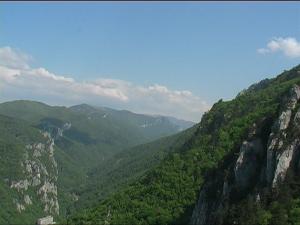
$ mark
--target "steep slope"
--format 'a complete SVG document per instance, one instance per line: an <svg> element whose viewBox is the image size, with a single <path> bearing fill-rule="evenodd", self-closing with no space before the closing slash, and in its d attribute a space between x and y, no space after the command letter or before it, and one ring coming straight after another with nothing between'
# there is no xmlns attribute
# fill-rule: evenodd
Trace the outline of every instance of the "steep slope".
<svg viewBox="0 0 300 225"><path fill-rule="evenodd" d="M144 174L148 170L153 168L158 165L160 161L164 159L168 153L173 152L180 148L182 148L185 142L195 131L196 127L193 127L184 131L174 135L162 138L158 140L149 143L136 146L125 150L115 155L105 162L89 172L89 178L85 187L78 190L79 201L75 204L77 208L84 208L89 207L97 203L101 200L105 198L108 194L118 190L123 186L133 181Z"/></svg>
<svg viewBox="0 0 300 225"><path fill-rule="evenodd" d="M86 115L89 120L97 120L104 121L111 125L116 124L121 127L119 129L124 130L124 127L131 127L126 129L130 131L133 130L138 132L138 133L143 135L146 140L151 141L161 137L170 135L186 129L193 126L194 124L193 122L182 120L176 118L163 116L155 116L139 114L133 113L129 111L125 110L116 110L104 107L94 107L84 104L70 107L70 109L76 112ZM145 143L147 141L142 141Z"/></svg>
<svg viewBox="0 0 300 225"><path fill-rule="evenodd" d="M207 179L201 190L198 201L192 215L191 224L199 225L210 224L247 224L251 223L256 224L293 224L300 221L294 221L294 215L291 215L291 208L297 208L299 214L300 206L299 200L293 204L293 197L299 197L300 189L299 177L300 173L299 166L300 160L299 156L300 146L300 87L296 84L290 90L281 100L279 108L279 114L275 120L264 118L260 121L252 125L247 138L243 141L238 154L238 158L231 156L231 160L226 162L214 171L216 175ZM278 218L271 205L279 199L283 206L276 209L278 211L282 210L282 215ZM211 194L211 189L215 189L215 193ZM289 179L286 178L289 172ZM283 194L286 199L282 199ZM226 176L224 170L226 170Z"/></svg>
<svg viewBox="0 0 300 225"><path fill-rule="evenodd" d="M19 121L14 118L0 116L0 146L1 158L0 175L1 179L0 186L1 199L0 220L0 224L29 224L36 220L38 216L50 214L57 216L59 213L59 208L57 192L57 186L58 172L57 163L54 157L55 148L54 147L54 142L49 133L41 132L37 129L32 127L24 121Z"/></svg>
<svg viewBox="0 0 300 225"><path fill-rule="evenodd" d="M21 101L8 102L0 104L0 114L9 116L28 121L34 126L45 131L57 133L56 144L59 148L63 149L66 154L75 164L73 167L79 167L87 171L97 165L97 166L113 155L129 147L147 142L160 137L176 133L179 129L178 126L160 118L156 119L154 117L109 109L100 110L87 105L74 106L70 108L62 107L52 107L39 102L25 101ZM141 126L146 123L149 124L155 124L149 128Z"/></svg>
<svg viewBox="0 0 300 225"><path fill-rule="evenodd" d="M0 222L16 224L21 223L30 224L35 223L37 218L48 215L54 216L56 220L70 213L71 207L79 198L78 191L84 187L88 179L87 173L96 166L100 166L115 154L125 149L177 131L178 127L171 123L156 123L155 129L150 132L146 129L140 127L135 121L136 114L126 112L125 118L120 118L123 112L116 112L116 116L111 115L114 110L106 110L107 117L103 119L102 111L85 105L87 112L77 112L81 106L75 106L70 109L65 107L53 107L39 102L23 101L15 101L0 104L0 117L9 118L10 123L0 124L2 130L0 136L3 145L1 151L1 164L5 165L3 168L10 168L11 171L4 169L0 176L6 183L1 190L3 196L7 196L8 205L0 213ZM156 122L151 116L138 115L142 121ZM23 129L21 135L14 129L19 126ZM19 134L27 140L25 141L18 141ZM32 140L28 137L32 132L35 134ZM18 198L13 197L15 192L19 193ZM7 159L12 164L6 165ZM97 113L90 114L91 109ZM13 175L21 173L21 177ZM163 132L153 132L157 129ZM7 174L13 174L7 179ZM102 179L98 175L97 179Z"/></svg>
<svg viewBox="0 0 300 225"><path fill-rule="evenodd" d="M297 151L298 141L294 135L295 125L285 127L289 124L288 120L294 120L299 104L292 96L297 96L300 83L300 65L288 71L284 72L276 78L252 86L238 95L234 100L225 102L221 100L216 103L209 112L204 115L195 132L185 142L183 147L172 153L154 169L149 171L140 179L102 201L96 206L70 218L67 223L74 224L196 224L254 224L252 220L247 220L245 215L249 207L244 209L241 217L237 216L240 205L231 203L244 201L257 184L262 185L259 174L269 174L269 182L273 183L274 177L281 184L285 179L286 171L293 165L298 165ZM276 205L271 207L274 212L264 211L259 211L263 223L256 224L278 224L276 210L282 209ZM297 201L290 197L288 201L294 203L289 205L291 210L282 217L292 221L298 208ZM297 183L291 181L295 193L299 193L300 188ZM265 162L265 157L270 163L264 170ZM271 190L266 189L267 196L272 194ZM256 208L254 204L250 204L252 208ZM230 194L229 201L226 192ZM271 198L269 204L275 201ZM260 190L265 190L263 185ZM284 133L280 132L283 127ZM271 184L275 189L281 185L275 187ZM225 206L229 202L229 207ZM215 208L216 213L212 213Z"/></svg>
<svg viewBox="0 0 300 225"><path fill-rule="evenodd" d="M164 117L155 118L151 116L136 114L126 111L119 111L105 108L99 109L86 105L73 106L69 108L63 107L54 107L38 102L27 101L19 100L21 101L8 102L0 104L0 114L9 116L25 120L37 127L41 129L60 130L65 129L64 134L56 143L61 148L76 161L88 168L99 164L99 160L103 161L116 153L121 151L126 148L136 145L148 142L152 140L178 132L182 128L162 118ZM68 130L64 126L70 126Z"/></svg>

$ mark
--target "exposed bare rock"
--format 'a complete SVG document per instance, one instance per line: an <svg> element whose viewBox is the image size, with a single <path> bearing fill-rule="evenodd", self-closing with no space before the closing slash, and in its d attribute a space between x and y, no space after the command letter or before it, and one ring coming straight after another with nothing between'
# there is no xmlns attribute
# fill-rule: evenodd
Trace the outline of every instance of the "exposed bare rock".
<svg viewBox="0 0 300 225"><path fill-rule="evenodd" d="M198 201L194 209L191 219L191 225L202 225L206 224L207 220L208 220L208 216L210 208L208 205L209 204L205 197L206 193L206 188L203 186L199 196Z"/></svg>
<svg viewBox="0 0 300 225"><path fill-rule="evenodd" d="M193 212L190 223L193 225L209 225L220 224L216 221L221 218L218 213L228 204L228 196L232 196L250 194L255 202L261 201L261 196L260 191L264 188L271 190L278 187L278 184L285 181L287 171L291 168L300 170L300 108L296 111L300 96L300 87L296 85L292 87L287 96L283 96L281 105L278 117L273 124L269 125L266 133L262 136L259 129L255 124L248 134L248 138L242 143L239 154L235 162L230 162L232 180L229 183L224 176L212 177L207 180L202 187L198 200ZM262 140L263 136L266 143L264 145ZM223 187L218 183L223 182Z"/></svg>
<svg viewBox="0 0 300 225"><path fill-rule="evenodd" d="M295 150L298 145L297 143L292 143L294 144L289 145L283 152L278 154L276 157L277 157L276 162L276 167L273 182L273 186L277 186L276 185L278 181L283 181L285 177L287 170L290 166L291 161L295 152Z"/></svg>
<svg viewBox="0 0 300 225"><path fill-rule="evenodd" d="M259 138L251 141L244 141L240 149L240 153L238 159L237 159L234 171L235 175L235 179L237 184L240 188L244 188L249 186L249 184L255 175L260 163L259 158L262 157L263 151L263 147L262 142Z"/></svg>
<svg viewBox="0 0 300 225"><path fill-rule="evenodd" d="M37 221L37 225L51 225L56 223L53 221L53 217L51 216L46 216L48 217L39 218Z"/></svg>
<svg viewBox="0 0 300 225"><path fill-rule="evenodd" d="M295 126L300 127L300 107L294 117L294 122Z"/></svg>
<svg viewBox="0 0 300 225"><path fill-rule="evenodd" d="M284 130L288 127L292 113L293 112L289 109L286 111L282 112L282 113L279 118L278 120L279 130Z"/></svg>
<svg viewBox="0 0 300 225"><path fill-rule="evenodd" d="M71 122L68 122L63 125L63 130L67 130L71 128L72 125Z"/></svg>
<svg viewBox="0 0 300 225"><path fill-rule="evenodd" d="M21 212L21 211L25 210L25 206L19 203L17 203L17 210L20 214Z"/></svg>
<svg viewBox="0 0 300 225"><path fill-rule="evenodd" d="M288 150L283 150L282 148L287 136L286 130L290 124L292 114L292 110L294 110L298 101L300 97L300 90L299 86L295 85L290 91L288 96L282 104L282 110L280 115L277 121L274 125L272 129L272 133L270 135L269 139L269 143L267 151L267 161L266 178L268 183L272 183L277 182L277 178L273 177L276 170L279 158L280 160L280 169L278 170L282 174L284 170L287 170L290 160L292 159L288 153L284 154L281 152L291 152ZM294 121L298 119L298 115L296 114ZM283 157L287 155L289 157ZM282 167L286 167L285 169Z"/></svg>
<svg viewBox="0 0 300 225"><path fill-rule="evenodd" d="M30 186L36 188L36 197L43 203L44 207L44 211L53 215L59 215L59 206L57 192L57 188L56 183L58 176L57 164L54 157L55 146L54 140L49 133L45 132L44 131L43 135L46 139L46 143L35 143L29 144L25 146L24 160L20 163L23 170L24 179L17 181L12 181L10 187L14 189L23 194L24 204L19 201L14 201L19 212L23 211L27 207L32 204L32 200L29 196L29 194L27 191ZM41 160L41 157L47 158L48 160L47 164ZM71 125L66 125L67 128Z"/></svg>
<svg viewBox="0 0 300 225"><path fill-rule="evenodd" d="M32 202L29 196L30 195L26 195L25 194L24 199L25 204L30 205L32 204Z"/></svg>
<svg viewBox="0 0 300 225"><path fill-rule="evenodd" d="M29 183L27 179L23 180L22 180L15 182L17 181L12 181L12 183L10 187L13 188L17 189L18 191L18 192L22 190L23 189L26 191L28 189Z"/></svg>

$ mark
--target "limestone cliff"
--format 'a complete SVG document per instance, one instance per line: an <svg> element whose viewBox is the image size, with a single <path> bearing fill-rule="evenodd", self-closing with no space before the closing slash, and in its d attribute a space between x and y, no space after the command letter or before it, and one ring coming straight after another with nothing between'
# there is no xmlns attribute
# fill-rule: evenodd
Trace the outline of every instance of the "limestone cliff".
<svg viewBox="0 0 300 225"><path fill-rule="evenodd" d="M15 189L24 196L24 199L13 199L16 205L17 209L20 213L25 210L28 206L32 204L31 198L39 198L44 208L44 212L47 213L57 215L59 214L59 205L57 195L57 186L56 184L58 176L57 164L54 157L54 141L48 133L44 132L43 134L45 138L45 143L34 143L26 145L24 153L23 158L20 163L22 168L23 178L22 180L12 180L10 187L13 189ZM35 192L28 191L33 189Z"/></svg>
<svg viewBox="0 0 300 225"><path fill-rule="evenodd" d="M267 118L263 118L252 126L247 137L240 146L240 150L236 159L227 165L228 174L222 173L218 175L208 178L202 187L190 221L191 225L208 225L221 224L231 199L241 198L246 195L252 195L256 201L260 201L262 189L272 190L277 188L285 179L288 169L299 170L300 161L299 159L300 137L300 110L299 106L300 98L300 86L294 85L286 96L282 96L279 112L277 119Z"/></svg>
<svg viewBox="0 0 300 225"><path fill-rule="evenodd" d="M18 198L12 199L18 212L21 213L31 206L33 203L32 199L37 199L39 203L43 208L44 215L51 215L55 216L59 215L59 205L57 181L59 175L56 161L54 156L55 152L55 140L56 140L63 135L63 131L68 129L71 127L71 123L66 123L60 128L56 128L54 131L52 126L51 131L45 127L40 131L42 136L44 137L42 142L38 142L30 143L25 146L24 145L23 156L20 160L22 179L10 181L10 188L15 190L19 193Z"/></svg>

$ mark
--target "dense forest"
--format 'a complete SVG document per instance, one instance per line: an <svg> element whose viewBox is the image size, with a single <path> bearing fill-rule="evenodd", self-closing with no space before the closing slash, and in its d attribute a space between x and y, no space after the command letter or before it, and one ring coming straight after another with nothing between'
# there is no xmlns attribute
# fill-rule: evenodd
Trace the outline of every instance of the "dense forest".
<svg viewBox="0 0 300 225"><path fill-rule="evenodd" d="M84 207L86 202L91 205L90 196L96 201L102 198L94 198L91 193L86 197L81 194L91 192L86 190L102 188L96 185L99 177L93 178L96 173L98 167L105 166L104 162L123 151L128 151L135 146L166 136L176 133L180 130L190 127L194 123L161 116L151 116L106 108L98 108L83 104L71 107L61 107L51 106L38 102L20 100L0 104L0 147L1 157L0 176L3 181L0 185L2 199L0 213L0 224L18 224L22 223L29 224L34 224L39 217L50 215L57 221L64 218L76 209ZM109 177L108 171L113 170L112 165L103 176L101 175L102 184L108 188L101 190L104 196L117 184L109 181L104 177ZM149 167L161 158L149 163ZM144 124L152 125L144 128ZM76 202L80 196L80 202Z"/></svg>
<svg viewBox="0 0 300 225"><path fill-rule="evenodd" d="M266 146L272 125L278 117L282 108L282 103L294 85L300 85L299 66L281 74L276 78L262 81L241 92L234 100L228 101L219 100L208 113L204 114L200 123L195 126L193 134L187 137L183 145L166 156L158 165L124 187L98 203L98 205L84 210L68 218L67 224L189 224L201 189L211 178L224 177L232 180L232 163L237 160L242 142L246 140L254 124L264 126L261 136L264 147ZM236 190L236 196L230 196L227 206L217 212L223 215L218 215L219 221L215 221L215 224L282 224L300 224L300 201L299 197L300 187L298 172L293 170L289 170L284 181L275 188L271 189L267 188L264 189L259 201L253 198L251 190ZM214 199L222 190L217 182L209 186L208 198ZM300 107L298 102L293 113Z"/></svg>
<svg viewBox="0 0 300 225"><path fill-rule="evenodd" d="M252 224L269 225L299 225L300 219L300 135L300 65L271 79L265 79L240 92L233 100L228 101L218 100L204 116L198 124L166 117L156 117L105 108L98 108L83 104L71 107L55 107L36 102L26 101L17 101L0 104L0 142L1 160L0 175L3 181L0 185L0 191L3 198L0 214L0 223L19 224L23 222L27 224L35 223L37 218L52 215L58 224L146 224L152 225L156 224L229 225L235 224L248 225Z"/></svg>

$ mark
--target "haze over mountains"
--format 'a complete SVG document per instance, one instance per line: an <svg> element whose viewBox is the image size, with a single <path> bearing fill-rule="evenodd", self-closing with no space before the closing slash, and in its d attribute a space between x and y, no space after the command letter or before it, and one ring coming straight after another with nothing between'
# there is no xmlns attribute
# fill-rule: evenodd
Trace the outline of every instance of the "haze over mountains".
<svg viewBox="0 0 300 225"><path fill-rule="evenodd" d="M295 2L236 3L208 2L199 3L189 2L83 2L39 2L21 3L8 1L0 3L0 225L244 225L300 225L300 19L300 4Z"/></svg>
<svg viewBox="0 0 300 225"><path fill-rule="evenodd" d="M3 122L2 151L4 172L0 175L8 182L4 185L5 193L19 193L20 197L11 198L8 202L4 201L2 205L9 204L1 210L1 223L9 222L14 223L33 223L38 216L49 213L53 213L57 216L66 213L67 208L72 203L76 188L86 183L87 173L94 168L100 166L114 155L136 145L148 142L158 138L176 133L193 125L191 122L160 116L152 116L137 114L127 111L120 111L107 108L96 108L85 104L68 107L61 107L51 106L38 102L20 100L0 104L0 114ZM27 205L33 205L34 213L20 213L27 210ZM11 142L16 152L8 150ZM35 135L27 137L31 132ZM16 172L20 176L13 176ZM9 215L16 215L9 219ZM10 158L6 154L12 154ZM26 128L29 133L25 132Z"/></svg>
<svg viewBox="0 0 300 225"><path fill-rule="evenodd" d="M139 157L134 158L134 162L127 160L127 168L122 164L118 171L118 161L127 158L118 155L112 163L114 168L108 175L114 178L109 181L118 184L125 174L127 178L135 177L132 182L115 191L103 199L69 217L66 224L179 224L206 225L258 224L275 225L297 225L300 220L300 169L300 143L299 139L300 131L300 65L282 73L275 78L256 83L243 91L232 101L223 101L222 99L215 103L210 111L204 115L200 123L189 129L174 136L151 143L146 149L152 151L160 145L160 155L155 152L150 158L154 159L162 156L158 163L152 163L151 168L137 178L134 176L139 173L133 168L140 168L137 161L148 162ZM106 186L100 183L100 188L89 200L103 197L102 191ZM95 173L101 174L103 168ZM92 189L85 193L93 193ZM127 154L134 151L130 150Z"/></svg>
<svg viewBox="0 0 300 225"><path fill-rule="evenodd" d="M256 220L255 224L281 224L296 225L299 220L299 142L300 65L284 72L275 78L261 81L240 92L234 100L230 101L219 100L198 124L169 117L137 114L124 110L96 107L84 104L67 107L50 106L39 102L20 100L0 104L0 144L1 158L0 175L1 179L0 188L2 199L0 213L0 224L34 224L38 218L51 215L60 224L203 224L228 225L236 221L240 224L248 224Z"/></svg>

